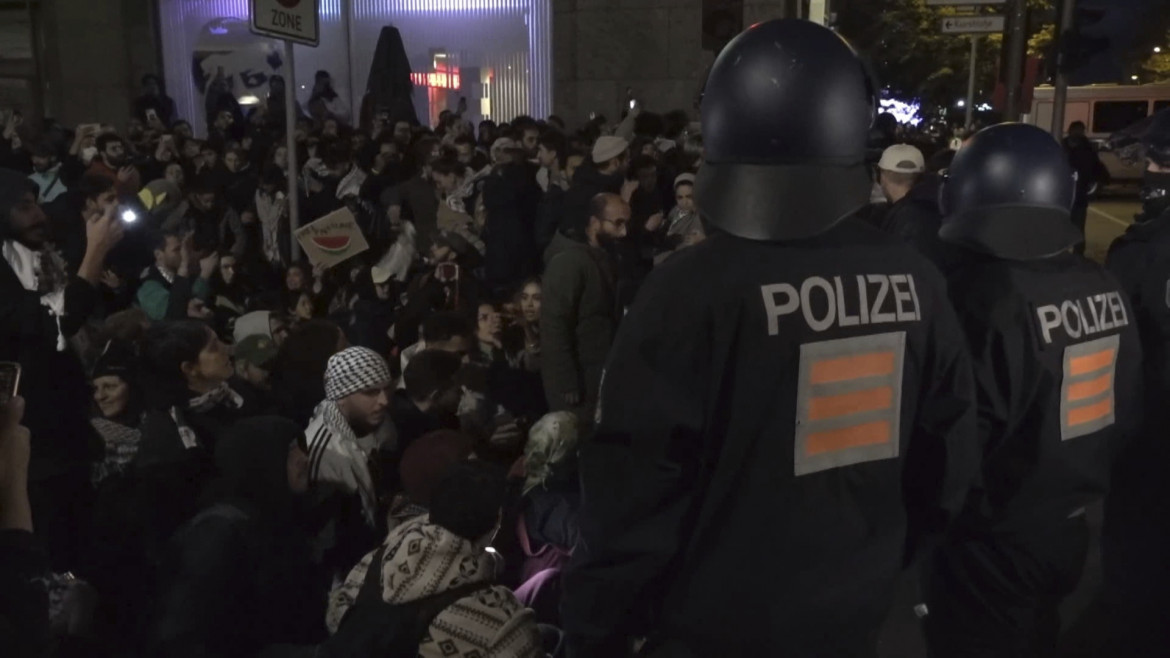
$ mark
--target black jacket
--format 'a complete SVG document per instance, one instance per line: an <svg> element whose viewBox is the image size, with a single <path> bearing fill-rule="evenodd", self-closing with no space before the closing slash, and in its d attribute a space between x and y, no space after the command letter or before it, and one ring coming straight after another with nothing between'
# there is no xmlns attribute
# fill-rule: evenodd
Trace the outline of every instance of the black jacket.
<svg viewBox="0 0 1170 658"><path fill-rule="evenodd" d="M33 436L29 475L31 480L35 481L73 469L83 468L103 455L103 444L89 422L91 392L81 361L73 350L57 351L58 322L41 303L41 294L25 290L7 262L0 261L0 361L16 361L22 366L20 392L27 402L24 421ZM67 338L75 334L92 313L98 301L97 290L84 280L72 276L65 289L65 315L59 319L61 332Z"/></svg>
<svg viewBox="0 0 1170 658"><path fill-rule="evenodd" d="M48 558L31 533L21 530L1 530L0 535L0 646L5 647L5 654L17 658L37 658L47 655L50 647L49 602L43 586L34 579L43 578L49 571Z"/></svg>
<svg viewBox="0 0 1170 658"><path fill-rule="evenodd" d="M616 337L603 379L595 435L581 444L581 538L566 576L562 613L571 656L621 656L626 639L651 629L695 655L754 655L783 650L794 655L829 655L858 639L840 634L842 626L879 628L912 531L936 529L960 509L977 463L970 362L937 270L911 248L860 221L846 219L818 237L791 243L752 242L720 234L671 258L652 273Z"/></svg>
<svg viewBox="0 0 1170 658"><path fill-rule="evenodd" d="M944 274L959 257L955 247L939 239L942 216L938 201L939 183L937 177L927 176L910 190L908 194L896 203L889 207L882 221L881 227L888 232L900 236L933 262Z"/></svg>
<svg viewBox="0 0 1170 658"><path fill-rule="evenodd" d="M1141 376L1142 350L1131 306L1118 281L1101 267L1071 253L1047 259L1017 262L973 256L949 277L950 292L968 340L974 366L983 459L981 486L973 491L961 525L974 532L1014 532L1061 523L1079 509L1104 497L1109 488L1111 468L1117 455L1138 428L1142 412Z"/></svg>

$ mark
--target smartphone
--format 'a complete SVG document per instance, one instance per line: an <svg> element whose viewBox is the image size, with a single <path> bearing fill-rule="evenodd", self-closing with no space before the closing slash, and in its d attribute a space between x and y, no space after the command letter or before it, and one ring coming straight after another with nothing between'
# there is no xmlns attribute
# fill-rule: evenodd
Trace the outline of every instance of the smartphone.
<svg viewBox="0 0 1170 658"><path fill-rule="evenodd" d="M0 404L6 404L14 397L18 395L21 375L21 367L19 363L11 362L0 362Z"/></svg>
<svg viewBox="0 0 1170 658"><path fill-rule="evenodd" d="M124 206L118 209L118 215L124 223L130 224L135 222L139 219L137 212L131 208Z"/></svg>
<svg viewBox="0 0 1170 658"><path fill-rule="evenodd" d="M158 115L155 109L149 108L144 112L148 122L158 121L159 119Z"/></svg>

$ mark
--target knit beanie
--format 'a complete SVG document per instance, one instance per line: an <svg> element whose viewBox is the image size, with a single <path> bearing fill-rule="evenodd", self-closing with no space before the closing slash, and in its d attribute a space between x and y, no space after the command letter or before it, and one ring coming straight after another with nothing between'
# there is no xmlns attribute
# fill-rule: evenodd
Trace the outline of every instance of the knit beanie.
<svg viewBox="0 0 1170 658"><path fill-rule="evenodd" d="M386 361L376 352L366 347L350 347L330 357L327 363L325 374L325 393L328 400L337 401L355 393L371 389L388 387L393 379Z"/></svg>
<svg viewBox="0 0 1170 658"><path fill-rule="evenodd" d="M455 465L467 459L473 453L473 440L465 434L451 430L440 430L425 435L410 444L403 453L399 467L399 471L404 491L412 502L423 507L429 507L432 493L439 484Z"/></svg>

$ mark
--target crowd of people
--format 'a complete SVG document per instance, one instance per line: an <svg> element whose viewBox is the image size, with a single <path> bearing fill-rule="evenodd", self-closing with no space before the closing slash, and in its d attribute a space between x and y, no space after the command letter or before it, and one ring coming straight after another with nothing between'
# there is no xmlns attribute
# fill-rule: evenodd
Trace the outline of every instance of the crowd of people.
<svg viewBox="0 0 1170 658"><path fill-rule="evenodd" d="M473 124L448 111L433 129L379 114L357 127L329 96L330 76L320 71L313 100L296 110L297 171L289 172L280 79L266 102L245 113L228 93L208 99L206 136L195 136L156 76L146 76L127 125L24 123L13 112L0 143L0 200L5 258L0 359L22 365L23 424L33 435L27 478L36 541L5 545L5 562L19 578L41 577L46 594L22 601L21 655L36 655L47 646L88 655L251 655L270 646L351 650L394 613L422 655L542 656L556 646L558 574L577 541L575 442L591 425L603 366L620 317L652 267L705 237L692 192L698 155L686 113L631 112L615 127L599 117L573 133L556 117ZM294 256L287 195L289 175L297 182L301 226L343 207L352 212L371 249L330 268ZM379 581L389 610L366 606ZM364 575L380 563L382 580Z"/></svg>
<svg viewBox="0 0 1170 658"><path fill-rule="evenodd" d="M156 76L147 76L126 126L41 122L33 129L11 114L0 142L0 360L20 363L20 393L0 413L0 638L15 656L541 656L557 654L562 643L561 573L582 542L577 448L600 422L603 381L614 357L637 376L643 355L672 349L678 376L619 383L620 398L689 392L712 382L687 380L695 336L633 332L620 353L613 350L619 326L635 303L653 271L718 232L697 212L695 191L703 146L684 110L660 114L634 108L615 125L598 116L573 132L556 116L472 123L447 110L433 128L377 113L353 126L326 72L318 72L311 102L294 110L297 171L289 171L282 80L274 78L269 97L246 114L230 94L208 94L205 136L195 136ZM929 154L902 141L887 116L870 133L872 205L859 215L871 226L902 238L946 273L963 256L940 236L939 186L955 152L945 147ZM330 268L299 259L289 217L289 177L296 183L299 226L343 208L350 211L371 248ZM912 276L906 293L892 275L892 299L919 306ZM757 210L752 189L719 208ZM605 618L591 601L576 600L563 609ZM626 504L617 478L601 506ZM681 419L699 411L658 399Z"/></svg>

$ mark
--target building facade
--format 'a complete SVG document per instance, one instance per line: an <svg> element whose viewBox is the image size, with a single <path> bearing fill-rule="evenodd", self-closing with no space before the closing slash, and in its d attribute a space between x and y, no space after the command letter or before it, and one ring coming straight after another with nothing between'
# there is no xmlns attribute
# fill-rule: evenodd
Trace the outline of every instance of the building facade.
<svg viewBox="0 0 1170 658"><path fill-rule="evenodd" d="M468 118L505 120L519 113L542 117L555 112L575 126L594 111L616 119L632 97L654 112L683 109L693 112L703 79L716 54L710 32L717 27L732 34L753 23L793 13L792 0L747 1L723 0L321 0L321 46L294 48L298 101L307 103L316 70L329 71L337 91L358 112L379 32L387 24L398 28L413 72L415 104L420 120L434 119L440 109L454 109L460 97L468 97ZM70 125L91 120L123 125L144 73L161 73L182 117L191 120L200 134L205 124L202 108L209 83L224 77L243 106L263 100L270 75L288 73L280 44L248 33L249 0L0 0L0 16L24 16L20 24L12 20L0 39L0 103L19 107L28 114L53 116ZM4 44L27 41L25 62L5 68Z"/></svg>

